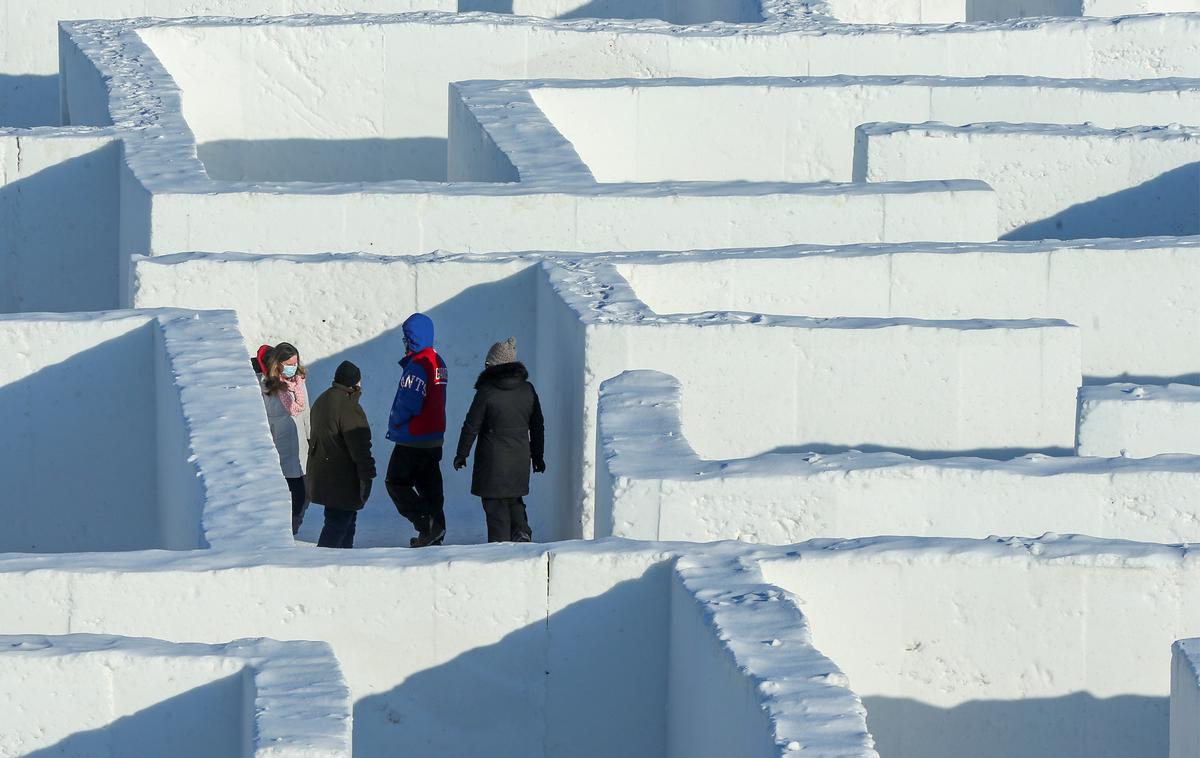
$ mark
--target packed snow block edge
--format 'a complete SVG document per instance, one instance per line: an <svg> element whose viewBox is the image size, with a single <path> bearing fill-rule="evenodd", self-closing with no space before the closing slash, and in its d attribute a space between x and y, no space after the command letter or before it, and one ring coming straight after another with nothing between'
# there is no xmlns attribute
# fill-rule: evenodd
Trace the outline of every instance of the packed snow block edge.
<svg viewBox="0 0 1200 758"><path fill-rule="evenodd" d="M176 507L167 511L165 527L170 531L185 529L187 524L199 524L198 545L182 542L173 549L187 549L202 546L217 550L255 551L270 547L290 547L290 497L281 484L279 460L268 428L259 386L250 367L236 314L231 311L185 311L171 310L153 311L162 330L157 357L160 450L172 440L174 449L168 459L175 467L160 478L164 502L191 503L191 508Z"/></svg>
<svg viewBox="0 0 1200 758"><path fill-rule="evenodd" d="M0 754L47 750L73 755L168 755L190 758L224 755L248 758L349 758L351 754L351 697L331 648L325 642L279 642L267 639L246 639L218 645L167 642L153 639L88 634L56 636L0 635L0 702L6 705L0 718ZM74 703L67 716L62 703Z"/></svg>
<svg viewBox="0 0 1200 758"><path fill-rule="evenodd" d="M1188 293L1200 290L1200 237L1163 237L1131 240L1110 239L1073 242L1000 242L983 245L918 243L901 245L797 246L760 250L695 251L684 254L627 254L609 258L649 308L659 314L693 313L704 310L765 312L816 317L908 317L934 320L973 317L993 319L1060 318L1078 326L1082 341L1082 369L1086 384L1131 381L1153 384L1200 382L1200 353L1193 349L1200 340L1200 303Z"/></svg>
<svg viewBox="0 0 1200 758"><path fill-rule="evenodd" d="M1078 455L1086 456L1148 458L1162 454L1181 454L1200 455L1200 387L1192 385L1170 384L1163 386L1118 383L1109 385L1091 386L1081 388L1078 433Z"/></svg>
<svg viewBox="0 0 1200 758"><path fill-rule="evenodd" d="M856 178L865 182L915 180L956 177L985 180L998 194L1000 238L1013 240L1200 235L1200 130L1194 127L1158 126L1104 129L1088 125L1059 125L990 123L961 126L883 123L860 126Z"/></svg>
<svg viewBox="0 0 1200 758"><path fill-rule="evenodd" d="M675 561L671 593L667 752L668 758L722 758L735 755L750 758L783 758L797 754L851 758L877 758L865 721L866 711L839 668L813 646L808 623L790 594L766 582L754 559L714 551L710 554L682 555Z"/></svg>
<svg viewBox="0 0 1200 758"><path fill-rule="evenodd" d="M633 371L606 382L601 391L599 418L601 461L597 474L596 535L698 541L730 539L773 544L787 544L817 537L879 533L953 537L1084 533L1106 538L1170 542L1200 540L1197 518L1200 514L1200 456L1163 456L1148 460L1027 456L1004 461L976 458L916 459L892 453L774 453L741 460L702 460L688 444L680 426L680 386L677 380L657 372ZM888 492L887 508L880 508L879 492Z"/></svg>
<svg viewBox="0 0 1200 758"><path fill-rule="evenodd" d="M1177 640L1172 647L1170 713L1170 758L1200 758L1200 664L1200 638Z"/></svg>

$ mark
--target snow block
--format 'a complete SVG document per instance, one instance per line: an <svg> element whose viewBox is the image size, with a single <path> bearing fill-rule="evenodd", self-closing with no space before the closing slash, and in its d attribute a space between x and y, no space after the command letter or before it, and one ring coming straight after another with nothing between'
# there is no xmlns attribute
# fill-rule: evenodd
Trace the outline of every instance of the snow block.
<svg viewBox="0 0 1200 758"><path fill-rule="evenodd" d="M1049 535L1037 540L1008 539L968 540L885 538L815 542L786 549L786 557L763 559L760 565L767 582L792 593L812 624L813 644L837 663L867 708L867 723L880 755L926 758L1084 755L1102 758L1168 754L1170 678L1166 650L1200 622L1200 584L1195 555L1183 547Z"/></svg>
<svg viewBox="0 0 1200 758"><path fill-rule="evenodd" d="M1176 641L1172 646L1170 713L1170 730L1169 751L1170 758L1195 758L1200 755L1200 671L1200 639L1193 638Z"/></svg>
<svg viewBox="0 0 1200 758"><path fill-rule="evenodd" d="M897 76L833 76L776 78L560 80L462 82L451 84L450 179L465 181L491 181L515 167L524 182L535 178L577 183L635 183L725 181L776 182L849 182L854 178L855 128L873 122L970 124L980 122L1068 124L1084 121L1103 128L1192 122L1200 102L1200 80L1113 81L1000 76L971 78Z"/></svg>
<svg viewBox="0 0 1200 758"><path fill-rule="evenodd" d="M145 16L173 18L201 15L234 15L251 17L282 13L317 14L399 12L413 10L458 10L455 0L262 0L45 0L34 3L6 0L0 3L0 18L5 20L0 47L0 126L28 127L60 124L58 64L56 34L58 22L71 19L118 19Z"/></svg>
<svg viewBox="0 0 1200 758"><path fill-rule="evenodd" d="M583 418L583 519L586 535L591 525L591 482L595 482L596 405L601 382L637 366L677 375L685 388L683 425L693 443L704 457L734 457L795 448L829 450L863 447L906 450L928 456L979 451L993 455L1036 450L1073 450L1077 388L1080 382L1078 332L1065 322L1038 320L1011 322L952 321L929 322L907 319L817 319L720 312L664 316L649 310L611 264L578 263L573 265L546 265L546 286L565 302L585 329L587 369L575 381L583 385L582 407L574 412ZM721 368L734 357L738 379Z"/></svg>
<svg viewBox="0 0 1200 758"><path fill-rule="evenodd" d="M601 469L598 473L596 534L645 539L707 541L727 539L782 544L820 537L882 533L933 536L1039 535L1048 532L1089 534L1108 538L1171 542L1200 540L1197 503L1200 499L1200 457L1168 456L1147 461L1121 459L1024 457L1006 461L971 458L919 460L891 453L821 455L801 452L763 455L739 460L704 460L692 450L680 425L680 385L674 378L655 372L629 372L604 384L600 402Z"/></svg>
<svg viewBox="0 0 1200 758"><path fill-rule="evenodd" d="M1006 240L1200 235L1200 132L1186 127L1144 127L1125 129L1102 129L1090 126L1056 126L994 123L957 127L935 124L877 124L860 127L857 179L870 182L916 181L922 179L954 177L981 179L999 194L1000 236Z"/></svg>
<svg viewBox="0 0 1200 758"><path fill-rule="evenodd" d="M831 248L794 247L765 250L699 251L682 255L629 255L610 259L650 309L659 314L693 313L706 310L762 312L819 317L907 317L936 320L972 317L993 319L1060 318L1078 326L1082 342L1082 370L1088 384L1136 380L1145 383L1200 382L1200 354L1193 347L1200 339L1200 303L1188 293L1200 290L1200 237L1049 243L866 245Z"/></svg>
<svg viewBox="0 0 1200 758"><path fill-rule="evenodd" d="M287 544L287 494L278 492L278 460L267 433L261 398L246 360L234 314L152 310L70 316L34 315L0 317L0 344L7 358L0 374L0 448L5 486L0 502L10 524L0 539L0 551L49 553L166 549L174 550L251 548Z"/></svg>
<svg viewBox="0 0 1200 758"><path fill-rule="evenodd" d="M190 758L237 755L246 758L348 758L351 754L351 705L349 693L329 646L320 642L280 642L264 639L242 640L220 645L172 643L152 639L83 634L59 636L0 636L0 705L0 751L6 755L49 754L67 756L168 755Z"/></svg>
<svg viewBox="0 0 1200 758"><path fill-rule="evenodd" d="M744 756L748 758L786 758L801 751L813 755L836 755L857 758L879 758L863 721L865 713L861 701L850 689L840 668L812 646L810 619L798 608L794 597L765 581L757 561L743 556L713 553L681 556L675 563L670 601L671 623L667 744L669 758Z"/></svg>
<svg viewBox="0 0 1200 758"><path fill-rule="evenodd" d="M1089 456L1145 458L1172 453L1200 455L1200 387L1178 384L1158 386L1123 383L1081 388L1077 454Z"/></svg>

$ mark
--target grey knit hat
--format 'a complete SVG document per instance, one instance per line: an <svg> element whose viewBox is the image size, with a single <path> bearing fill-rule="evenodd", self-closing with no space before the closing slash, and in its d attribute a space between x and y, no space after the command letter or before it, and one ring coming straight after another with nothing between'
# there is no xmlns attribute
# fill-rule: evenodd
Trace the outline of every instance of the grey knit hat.
<svg viewBox="0 0 1200 758"><path fill-rule="evenodd" d="M495 343L488 352L485 361L485 367L489 367L516 362L517 358L516 341L514 337L510 337L502 342Z"/></svg>

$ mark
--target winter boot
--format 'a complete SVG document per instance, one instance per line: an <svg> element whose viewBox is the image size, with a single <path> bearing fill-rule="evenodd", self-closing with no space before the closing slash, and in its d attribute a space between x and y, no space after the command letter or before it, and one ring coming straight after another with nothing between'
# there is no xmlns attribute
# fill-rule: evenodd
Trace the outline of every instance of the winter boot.
<svg viewBox="0 0 1200 758"><path fill-rule="evenodd" d="M445 537L445 529L436 529L435 531L423 532L410 540L410 547L417 548L432 546L442 545Z"/></svg>

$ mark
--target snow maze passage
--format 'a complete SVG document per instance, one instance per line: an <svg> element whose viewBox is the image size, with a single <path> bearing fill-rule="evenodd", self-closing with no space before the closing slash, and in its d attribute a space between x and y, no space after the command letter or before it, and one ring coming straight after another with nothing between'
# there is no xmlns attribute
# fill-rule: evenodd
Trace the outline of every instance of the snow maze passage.
<svg viewBox="0 0 1200 758"><path fill-rule="evenodd" d="M1200 475L1200 2L1189 0L0 0L0 678L0 756L410 757L915 758L1200 758ZM324 509L314 505L293 539L289 496L249 358L260 344L296 344L315 400L344 359L360 366L379 475L350 550L316 548ZM488 545L481 504L449 460L489 346L512 335L546 416L546 464L527 499L535 543ZM407 316L428 313L447 367L446 545L416 549L381 480L392 446L385 438Z"/></svg>

